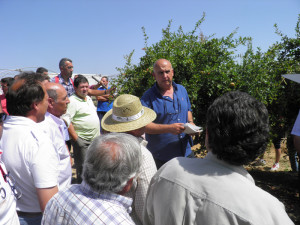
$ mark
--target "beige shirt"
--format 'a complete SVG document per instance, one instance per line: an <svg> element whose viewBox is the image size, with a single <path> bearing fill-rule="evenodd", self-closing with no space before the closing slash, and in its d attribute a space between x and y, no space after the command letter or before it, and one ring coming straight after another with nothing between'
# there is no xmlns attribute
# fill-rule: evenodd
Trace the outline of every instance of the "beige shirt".
<svg viewBox="0 0 300 225"><path fill-rule="evenodd" d="M146 203L144 210L144 224L170 224L174 225L179 224L236 225L271 225L293 224L285 211L283 204L270 194L255 185L252 177L243 167L231 165L218 159L210 152L205 159L176 158L167 163L156 173L151 182L147 196Z"/></svg>

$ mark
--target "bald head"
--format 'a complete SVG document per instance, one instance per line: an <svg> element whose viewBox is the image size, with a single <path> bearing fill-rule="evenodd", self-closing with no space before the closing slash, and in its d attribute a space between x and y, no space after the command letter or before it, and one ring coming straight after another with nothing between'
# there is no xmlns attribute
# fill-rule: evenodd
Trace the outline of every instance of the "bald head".
<svg viewBox="0 0 300 225"><path fill-rule="evenodd" d="M168 60L164 59L159 59L154 63L153 70L153 75L155 79L160 90L164 92L164 91L171 90L172 86L173 74L173 69L171 64Z"/></svg>
<svg viewBox="0 0 300 225"><path fill-rule="evenodd" d="M169 66L172 70L173 69L171 64L170 61L169 61L165 59L159 59L154 63L153 68L155 71L158 67L159 68L163 65Z"/></svg>
<svg viewBox="0 0 300 225"><path fill-rule="evenodd" d="M45 84L45 87L48 94L49 98L48 112L52 114L57 117L59 117L66 113L67 108L67 104L70 102L65 89L61 84L49 82L50 83Z"/></svg>

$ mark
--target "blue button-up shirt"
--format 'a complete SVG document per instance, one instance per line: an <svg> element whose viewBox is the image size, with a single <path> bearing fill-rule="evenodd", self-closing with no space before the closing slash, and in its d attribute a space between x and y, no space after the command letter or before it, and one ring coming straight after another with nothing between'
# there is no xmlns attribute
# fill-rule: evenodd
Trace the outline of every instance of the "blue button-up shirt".
<svg viewBox="0 0 300 225"><path fill-rule="evenodd" d="M157 83L144 93L141 99L143 105L152 109L156 112L157 118L152 122L160 124L186 123L188 119L188 111L191 111L191 106L189 98L186 89L181 85L177 84L173 81L173 87L174 91L173 95L173 99L167 96L162 96L159 91ZM154 158L163 161L167 161L175 157L183 156L187 156L191 154L191 139L189 135L182 133L178 135L174 135L170 133L165 133L163 134L146 134L146 139L148 142L147 148L152 152Z"/></svg>

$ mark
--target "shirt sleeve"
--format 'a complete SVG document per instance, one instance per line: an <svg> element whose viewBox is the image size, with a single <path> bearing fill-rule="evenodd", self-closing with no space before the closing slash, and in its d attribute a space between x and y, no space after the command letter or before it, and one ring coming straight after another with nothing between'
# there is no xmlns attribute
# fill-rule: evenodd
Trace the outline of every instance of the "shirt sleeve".
<svg viewBox="0 0 300 225"><path fill-rule="evenodd" d="M59 172L58 168L59 162L59 157L53 145L48 137L39 137L39 141L38 148L35 152L35 154L33 160L31 164L32 174L34 182L36 188L48 188L53 187L58 185L58 178Z"/></svg>
<svg viewBox="0 0 300 225"><path fill-rule="evenodd" d="M298 115L293 127L291 134L293 135L300 136L300 110L298 114Z"/></svg>
<svg viewBox="0 0 300 225"><path fill-rule="evenodd" d="M67 113L71 119L71 123L72 122L72 118L75 116L76 112L76 104L74 98L73 100L71 96L70 98L70 102L67 107L67 111L66 115Z"/></svg>
<svg viewBox="0 0 300 225"><path fill-rule="evenodd" d="M149 93L149 89L148 91L146 91L140 100L141 100L141 104L146 107L153 109L151 102L151 101L150 97L148 93Z"/></svg>

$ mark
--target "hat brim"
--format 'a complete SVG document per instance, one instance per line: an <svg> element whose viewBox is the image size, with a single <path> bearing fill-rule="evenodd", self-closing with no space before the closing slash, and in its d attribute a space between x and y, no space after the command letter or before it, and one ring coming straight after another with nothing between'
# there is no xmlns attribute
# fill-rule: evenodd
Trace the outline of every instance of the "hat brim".
<svg viewBox="0 0 300 225"><path fill-rule="evenodd" d="M122 122L116 121L112 119L112 109L107 112L103 117L101 121L101 125L104 130L111 132L126 132L138 129L143 127L154 121L156 117L156 113L151 109L143 106L144 112L144 114L138 119L134 121L126 122Z"/></svg>

